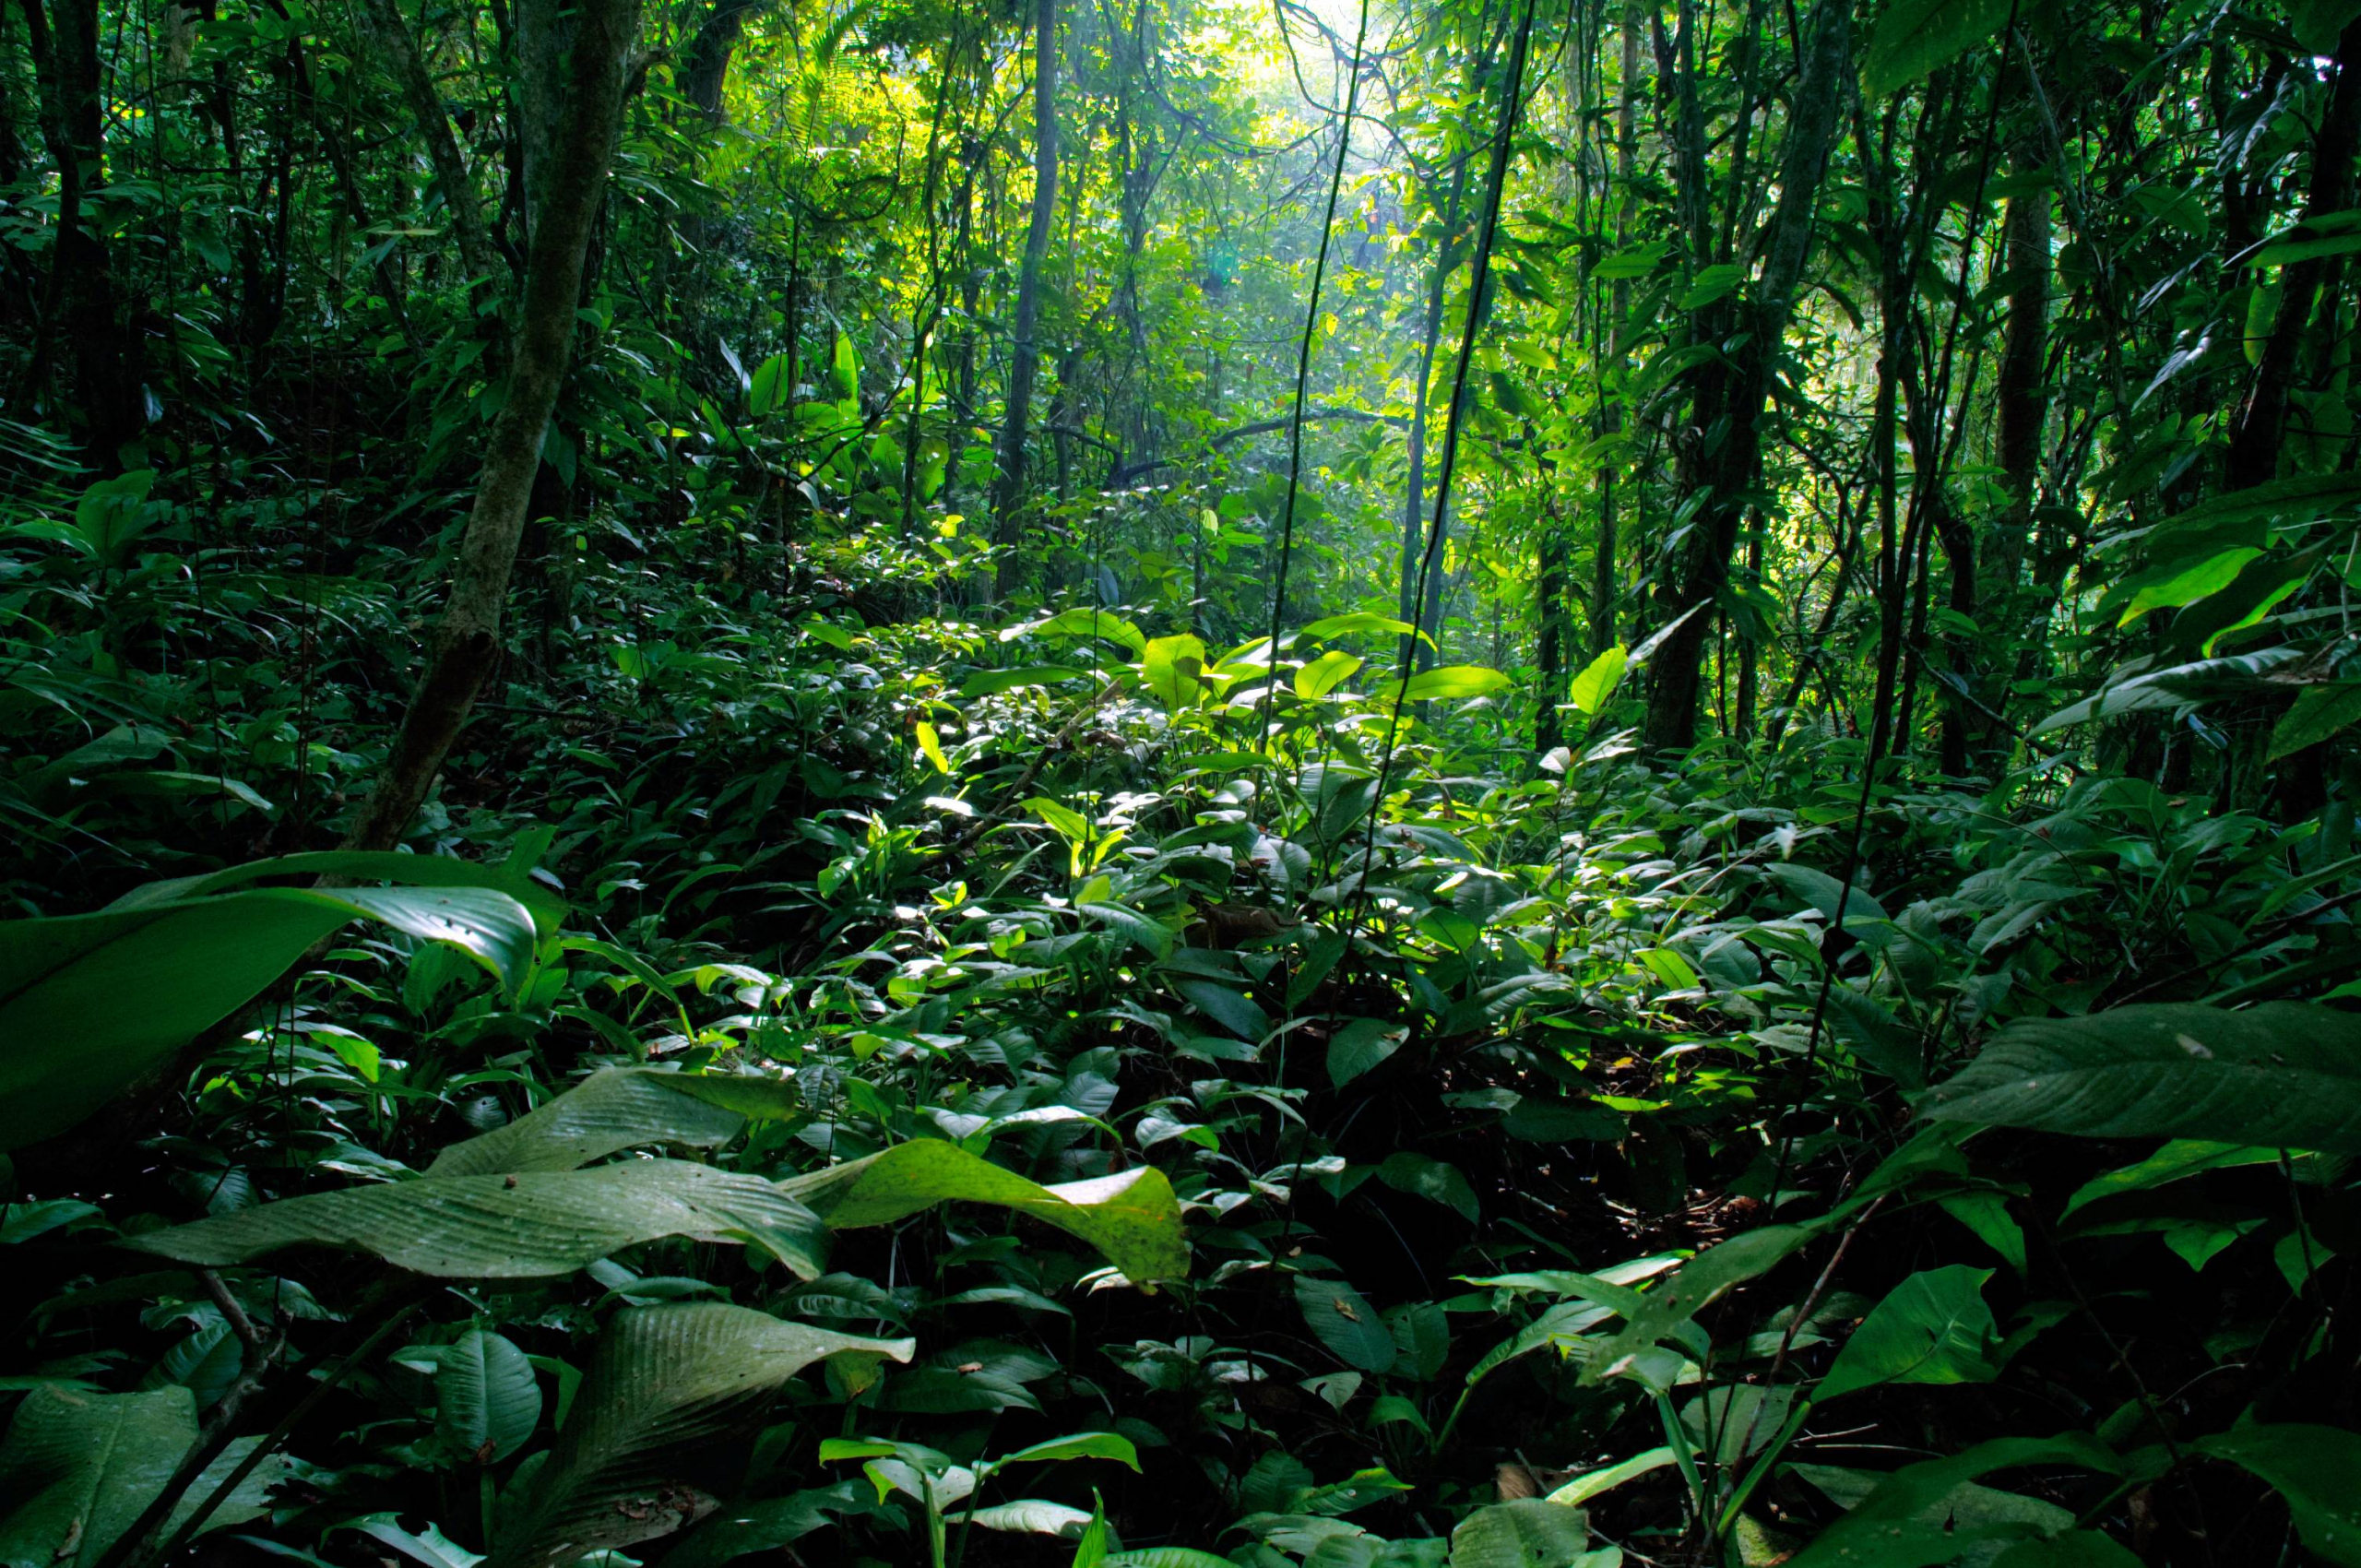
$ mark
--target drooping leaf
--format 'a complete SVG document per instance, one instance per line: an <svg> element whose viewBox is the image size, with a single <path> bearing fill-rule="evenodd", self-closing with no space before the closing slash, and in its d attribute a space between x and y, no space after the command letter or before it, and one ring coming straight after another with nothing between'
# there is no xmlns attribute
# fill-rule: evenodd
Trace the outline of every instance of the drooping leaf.
<svg viewBox="0 0 2361 1568"><path fill-rule="evenodd" d="M976 1202L1011 1208L1075 1235L1102 1253L1124 1276L1136 1284L1185 1277L1190 1257L1177 1203L1169 1180L1152 1165L1076 1182L1044 1186L944 1141L919 1140L895 1146L873 1156L790 1180L779 1190L813 1208L831 1229L888 1224L943 1201Z"/></svg>
<svg viewBox="0 0 2361 1568"><path fill-rule="evenodd" d="M768 1181L683 1161L641 1160L582 1170L423 1179L300 1196L129 1239L123 1244L184 1262L217 1266L243 1263L291 1245L317 1245L367 1253L415 1272L445 1278L532 1277L570 1273L624 1247L668 1237L756 1245L807 1279L820 1275L825 1241L816 1215Z"/></svg>
<svg viewBox="0 0 2361 1568"><path fill-rule="evenodd" d="M1060 1535L1077 1538L1092 1521L1092 1513L1067 1504L1038 1499L1021 1499L952 1516L954 1524L971 1521L981 1527L1001 1531Z"/></svg>
<svg viewBox="0 0 2361 1568"><path fill-rule="evenodd" d="M625 1149L658 1144L710 1149L727 1143L743 1130L749 1117L779 1118L793 1114L801 1104L792 1085L781 1079L721 1074L682 1074L646 1068L604 1068L503 1127L445 1148L426 1172L432 1178L567 1170Z"/></svg>
<svg viewBox="0 0 2361 1568"><path fill-rule="evenodd" d="M1768 1272L1818 1233L1812 1226L1774 1225L1746 1232L1696 1254L1655 1289L1639 1296L1623 1327L1587 1361L1583 1376L1587 1383L1623 1375L1628 1366L1642 1372L1635 1360L1666 1339L1694 1335L1694 1314L1737 1286Z"/></svg>
<svg viewBox="0 0 2361 1568"><path fill-rule="evenodd" d="M61 1132L99 1109L132 1080L165 1066L180 1048L268 987L322 937L357 917L374 920L409 934L458 947L514 989L528 972L538 947L533 918L513 897L492 888L250 888L226 895L145 903L83 915L0 922L0 1148L11 1148ZM90 1049L89 1023L107 1020L105 1049Z"/></svg>
<svg viewBox="0 0 2361 1568"><path fill-rule="evenodd" d="M2019 1020L2001 1031L1964 1070L1928 1092L1923 1113L1935 1118L2103 1137L2161 1136L2261 1146L2361 1153L2361 1016L2306 1004L2273 1003L2237 1012L2194 1004L2145 1004L2119 1007L2079 1018Z"/></svg>
<svg viewBox="0 0 2361 1568"><path fill-rule="evenodd" d="M840 1355L908 1362L916 1342L860 1338L786 1322L749 1309L717 1302L629 1308L609 1321L558 1443L501 1523L492 1568L552 1568L599 1549L626 1546L672 1533L711 1506L677 1479L679 1460L758 1410L780 1385L816 1360Z"/></svg>
<svg viewBox="0 0 2361 1568"><path fill-rule="evenodd" d="M1814 1396L1821 1404L1844 1393L1884 1384L1952 1384L1991 1381L2000 1370L1992 1358L1998 1325L1980 1291L1991 1272L1953 1265L1915 1273L1887 1294L1856 1329Z"/></svg>

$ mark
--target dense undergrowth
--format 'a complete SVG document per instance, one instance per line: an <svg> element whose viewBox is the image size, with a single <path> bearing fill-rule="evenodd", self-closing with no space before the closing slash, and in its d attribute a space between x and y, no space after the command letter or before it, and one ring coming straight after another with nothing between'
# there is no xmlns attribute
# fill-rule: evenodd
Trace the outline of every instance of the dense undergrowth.
<svg viewBox="0 0 2361 1568"><path fill-rule="evenodd" d="M140 1513L185 1450L235 1438L185 1495L208 1498L241 1452L260 1461L204 1522L208 1560L559 1563L587 1550L692 1568L787 1547L801 1561L1044 1561L1037 1531L1085 1531L1081 1560L1244 1564L1992 1562L2281 1561L2295 1538L2340 1562L2352 1515L2345 1164L2351 1115L2289 1052L2353 1048L2345 1016L2315 1009L2258 1056L2202 1003L2318 992L2345 960L2336 910L2355 887L2346 815L2285 826L2058 757L1993 782L1861 788L1862 742L1825 731L1765 757L1703 751L1660 773L1633 746L1619 648L1576 683L1572 743L1533 766L1497 705L1507 682L1474 666L1393 677L1396 624L1358 613L1226 651L1097 606L992 623L893 618L889 601L942 590L857 536L720 586L635 567L631 627L600 624L601 579L469 741L404 861L318 855L150 891L291 848L350 794L394 690L370 671L407 606L366 572L298 586L238 557L18 555L10 683L18 908L51 918L68 949L9 949L13 1478L44 1485L10 1526L12 1560L149 1564L187 1533ZM2317 1095L2112 1093L2100 1063L2139 1057L2147 1030L2185 1059L2277 1063ZM324 869L396 888L301 892ZM764 1363L761 1325L806 1337ZM2034 1095L2048 1071L2096 1086Z"/></svg>

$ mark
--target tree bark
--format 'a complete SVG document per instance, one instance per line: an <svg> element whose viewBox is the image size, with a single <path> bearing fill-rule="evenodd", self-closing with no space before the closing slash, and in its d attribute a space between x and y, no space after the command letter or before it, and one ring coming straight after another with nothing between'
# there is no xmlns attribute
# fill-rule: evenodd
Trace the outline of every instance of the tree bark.
<svg viewBox="0 0 2361 1568"><path fill-rule="evenodd" d="M452 130L450 121L426 65L396 0L362 0L371 37L386 56L421 131L453 230L472 292L491 290L497 271L497 252L483 218L474 182Z"/></svg>
<svg viewBox="0 0 2361 1568"><path fill-rule="evenodd" d="M547 160L537 181L540 192L512 347L507 395L490 430L481 474L443 613L430 645L428 668L405 715L390 755L346 837L348 848L387 849L398 843L499 658L502 614L528 510L542 443L570 362L584 264L620 129L627 65L638 31L639 0L575 0L571 44L545 107L559 122L536 138ZM559 0L524 0L519 12L555 7Z"/></svg>
<svg viewBox="0 0 2361 1568"><path fill-rule="evenodd" d="M24 393L37 398L60 344L72 353L76 395L86 421L85 459L103 473L117 470L120 446L136 437L147 422L138 340L125 318L106 244L85 217L85 194L105 181L104 113L98 0L54 0L53 15L45 14L40 0L21 0L40 94L42 132L59 180L55 228L38 338L30 359Z"/></svg>
<svg viewBox="0 0 2361 1568"><path fill-rule="evenodd" d="M2301 350L2314 316L2314 302L2330 272L2329 258L2312 256L2283 268L2281 303L2231 438L2227 461L2227 489L2243 490L2270 481L2276 474L2284 432L2286 411ZM2361 18L2347 25L2336 48L2337 71L2327 113L2316 140L2304 220L2308 222L2352 207L2356 143L2361 141Z"/></svg>
<svg viewBox="0 0 2361 1568"><path fill-rule="evenodd" d="M1014 315L1012 362L991 506L995 542L1012 552L1019 537L1017 509L1025 473L1030 408L1040 361L1038 335L1041 277L1054 224L1059 183L1058 73L1058 0L1037 0L1035 25L1035 185ZM996 568L996 591L1004 594L1014 579L1014 558L1003 552Z"/></svg>

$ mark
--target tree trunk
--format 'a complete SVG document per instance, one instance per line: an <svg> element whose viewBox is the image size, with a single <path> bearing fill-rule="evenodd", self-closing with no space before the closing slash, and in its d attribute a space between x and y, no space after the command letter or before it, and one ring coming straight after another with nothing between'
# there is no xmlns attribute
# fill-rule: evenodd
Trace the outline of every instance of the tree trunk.
<svg viewBox="0 0 2361 1568"><path fill-rule="evenodd" d="M53 356L62 343L72 355L77 399L87 421L85 459L103 473L121 467L119 453L145 426L145 398L137 338L125 319L106 244L84 214L85 194L105 182L103 79L98 0L54 0L53 16L44 14L40 0L22 0L35 74L42 94L41 128L59 180L54 239L45 287L40 335L29 362L25 392L38 398Z"/></svg>
<svg viewBox="0 0 2361 1568"><path fill-rule="evenodd" d="M1014 315L1012 362L991 506L995 542L1012 552L1019 537L1017 510L1025 471L1030 406L1040 361L1038 326L1042 272L1055 220L1059 180L1058 77L1058 0L1037 0L1035 25L1035 185ZM996 566L996 591L1005 594L1014 578L1014 561L1005 552Z"/></svg>
<svg viewBox="0 0 2361 1568"><path fill-rule="evenodd" d="M1704 612L1721 589L1760 461L1760 421L1809 248L1819 189L1834 140L1840 102L1851 80L1852 12L1847 0L1820 0L1811 16L1788 123L1778 200L1757 251L1763 260L1753 297L1744 310L1746 340L1729 363L1703 365L1694 381L1694 438L1684 443L1683 477L1703 499L1664 602L1667 629L1651 662L1644 740L1658 753L1687 750L1696 741L1699 682L1712 620Z"/></svg>
<svg viewBox="0 0 2361 1568"><path fill-rule="evenodd" d="M1426 525L1426 450L1430 384L1442 330L1449 280L1456 260L1456 232L1463 201L1467 163L1464 156L1455 164L1442 218L1442 237L1430 277L1424 330L1406 451L1406 474L1399 576L1398 618L1413 626L1421 624L1423 609L1418 586ZM1409 657L1421 670L1432 662L1431 652L1412 637Z"/></svg>
<svg viewBox="0 0 2361 1568"><path fill-rule="evenodd" d="M540 195L512 347L508 392L490 431L477 496L461 542L446 602L430 646L428 669L411 701L386 762L346 837L349 848L388 849L399 842L497 660L503 610L528 515L542 443L570 361L584 264L620 129L627 63L638 31L639 0L576 0L560 80L548 84L540 111L556 115L556 125L527 128L543 156L534 182ZM524 0L519 13L555 8L558 0Z"/></svg>
<svg viewBox="0 0 2361 1568"><path fill-rule="evenodd" d="M2282 295L2278 314L2265 344L2230 441L2226 478L2228 490L2243 490L2270 481L2276 474L2284 431L2285 416L2298 361L2329 266L2328 257L2312 256L2288 265L2282 270ZM2361 141L2361 18L2347 25L2336 47L2337 71L2329 106L2316 140L2304 220L2307 223L2352 207L2356 141Z"/></svg>
<svg viewBox="0 0 2361 1568"><path fill-rule="evenodd" d="M1621 26L1622 57L1617 118L1617 249L1628 246L1634 190L1642 11L1636 0L1627 9ZM1605 465L1599 474L1599 525L1592 598L1590 651L1595 659L1616 643L1615 603L1619 520L1615 467ZM1630 282L1619 279L1610 285L1607 355L1619 374L1625 368L1621 351L1630 303ZM1600 396L1598 427L1601 435L1619 434L1624 426L1620 374L1615 397Z"/></svg>

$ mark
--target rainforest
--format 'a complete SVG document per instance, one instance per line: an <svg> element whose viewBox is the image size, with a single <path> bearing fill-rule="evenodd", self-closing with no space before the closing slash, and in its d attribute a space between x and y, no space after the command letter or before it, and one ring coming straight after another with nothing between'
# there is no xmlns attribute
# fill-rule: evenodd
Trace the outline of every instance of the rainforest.
<svg viewBox="0 0 2361 1568"><path fill-rule="evenodd" d="M0 1568L2296 1568L2361 1564L2361 0L0 0Z"/></svg>

